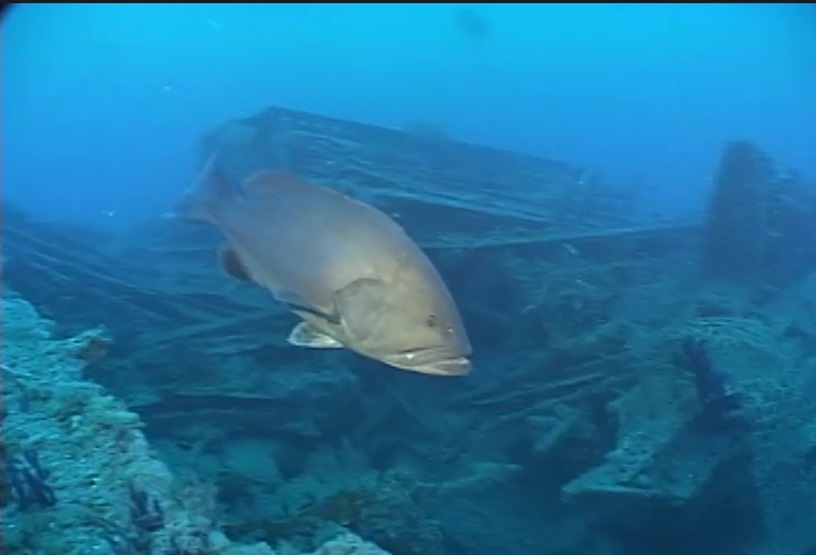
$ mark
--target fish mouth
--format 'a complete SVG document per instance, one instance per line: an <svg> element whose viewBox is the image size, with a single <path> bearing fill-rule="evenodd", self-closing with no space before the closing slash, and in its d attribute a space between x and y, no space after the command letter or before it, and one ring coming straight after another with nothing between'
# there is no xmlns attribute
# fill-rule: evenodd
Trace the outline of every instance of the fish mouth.
<svg viewBox="0 0 816 555"><path fill-rule="evenodd" d="M405 370L429 375L440 376L463 376L469 373L472 365L470 360L464 356L434 357L425 357L417 356L416 353L405 353L398 356L383 361L388 364L397 368Z"/></svg>
<svg viewBox="0 0 816 555"><path fill-rule="evenodd" d="M455 357L453 358L445 359L419 366L416 370L425 374L443 376L463 376L469 374L472 366L471 361L464 357Z"/></svg>

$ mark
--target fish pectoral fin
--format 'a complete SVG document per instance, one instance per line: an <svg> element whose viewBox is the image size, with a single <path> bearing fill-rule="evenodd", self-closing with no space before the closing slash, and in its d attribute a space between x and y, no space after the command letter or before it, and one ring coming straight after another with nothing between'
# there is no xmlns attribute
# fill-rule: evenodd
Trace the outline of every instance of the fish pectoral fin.
<svg viewBox="0 0 816 555"><path fill-rule="evenodd" d="M252 281L250 276L244 265L240 260L237 254L229 245L225 244L220 247L218 251L219 262L227 274L237 279L245 281Z"/></svg>
<svg viewBox="0 0 816 555"><path fill-rule="evenodd" d="M326 334L318 330L306 322L299 322L291 332L287 340L291 344L295 346L326 349L331 348L344 348L343 344Z"/></svg>
<svg viewBox="0 0 816 555"><path fill-rule="evenodd" d="M290 310L294 312L305 312L314 315L331 323L338 324L339 320L335 315L327 313L315 307L305 300L299 295L293 291L280 288L275 288L271 290L275 299L286 306Z"/></svg>
<svg viewBox="0 0 816 555"><path fill-rule="evenodd" d="M336 293L335 298L336 311L349 337L358 340L362 340L369 336L388 307L387 291L384 283L379 280L368 278L361 278L351 283Z"/></svg>

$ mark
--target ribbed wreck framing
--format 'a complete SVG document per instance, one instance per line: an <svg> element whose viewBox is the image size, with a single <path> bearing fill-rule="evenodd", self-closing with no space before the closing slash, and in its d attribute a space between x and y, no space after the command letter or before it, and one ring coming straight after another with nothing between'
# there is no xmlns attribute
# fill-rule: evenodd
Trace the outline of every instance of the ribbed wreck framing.
<svg viewBox="0 0 816 555"><path fill-rule="evenodd" d="M257 115L224 123L201 141L202 157L216 149L232 183L261 168L284 168L374 204L392 215L435 261L459 304L476 353L472 375L450 383L387 371L352 354L303 351L285 345L293 321L264 291L224 278L212 257L219 235L210 229L155 219L117 238L41 222L3 206L3 387L5 475L4 547L45 554L106 548L105 553L334 553L333 549L384 550L395 555L616 553L806 555L816 553L816 224L816 185L781 169L756 145L742 140L727 144L713 173L715 184L701 219L669 222L640 213L636 191L614 190L587 168L459 143L429 124L396 131L273 107ZM193 470L200 480L188 484L170 471Z"/></svg>

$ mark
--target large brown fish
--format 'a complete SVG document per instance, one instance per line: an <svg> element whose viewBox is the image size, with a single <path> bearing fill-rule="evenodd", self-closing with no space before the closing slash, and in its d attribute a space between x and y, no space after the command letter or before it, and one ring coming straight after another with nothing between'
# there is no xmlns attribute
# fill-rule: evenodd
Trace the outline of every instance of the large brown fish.
<svg viewBox="0 0 816 555"><path fill-rule="evenodd" d="M210 223L221 228L229 243L220 250L220 261L229 274L265 287L302 320L289 335L291 345L322 348L347 348L396 368L434 375L465 375L470 369L471 346L454 301L432 263L396 223L379 210L333 190L309 183L286 171L258 172L244 181L239 189L230 186L211 157L192 189L182 198L174 215Z"/></svg>

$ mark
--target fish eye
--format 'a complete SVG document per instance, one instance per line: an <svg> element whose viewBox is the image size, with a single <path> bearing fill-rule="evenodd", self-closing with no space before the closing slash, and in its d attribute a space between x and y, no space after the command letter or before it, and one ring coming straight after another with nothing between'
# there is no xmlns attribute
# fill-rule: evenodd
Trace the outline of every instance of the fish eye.
<svg viewBox="0 0 816 555"><path fill-rule="evenodd" d="M428 316L427 317L425 321L427 327L432 328L436 327L438 323L438 319L436 315L432 314Z"/></svg>

